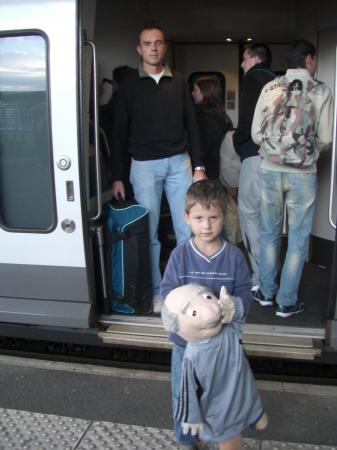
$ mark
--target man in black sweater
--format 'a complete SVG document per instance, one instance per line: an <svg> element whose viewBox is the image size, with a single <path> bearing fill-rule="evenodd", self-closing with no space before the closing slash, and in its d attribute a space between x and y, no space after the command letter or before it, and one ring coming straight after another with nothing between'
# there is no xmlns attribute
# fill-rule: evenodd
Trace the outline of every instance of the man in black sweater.
<svg viewBox="0 0 337 450"><path fill-rule="evenodd" d="M160 254L160 243L158 239L158 228L162 193L165 191L170 207L177 243L181 243L190 237L190 230L183 218L185 193L192 181L192 173L191 160L194 167L193 180L206 178L203 164L200 157L200 139L193 106L187 86L181 74L173 73L164 63L167 47L163 31L158 26L148 26L140 32L137 50L142 59L138 70L129 70L121 85L116 99L116 103L113 138L112 161L113 182L112 191L114 197L125 197L125 189L122 181L125 174L123 155L127 152L132 156L130 178L136 200L149 210L150 253L154 312L159 312L161 304L159 294L161 275L159 266Z"/></svg>
<svg viewBox="0 0 337 450"><path fill-rule="evenodd" d="M256 104L262 89L265 84L275 78L275 74L270 70L271 58L271 53L267 45L261 44L255 44L247 46L243 54L243 60L241 66L244 73L243 86L242 93L240 97L238 126L236 131L233 136L233 144L242 161L239 183L238 196L238 205L241 229L243 238L249 257L252 270L252 276L253 290L257 290L259 277L260 227L260 191L259 170L261 159L258 153L259 148L253 141L251 135L251 128Z"/></svg>

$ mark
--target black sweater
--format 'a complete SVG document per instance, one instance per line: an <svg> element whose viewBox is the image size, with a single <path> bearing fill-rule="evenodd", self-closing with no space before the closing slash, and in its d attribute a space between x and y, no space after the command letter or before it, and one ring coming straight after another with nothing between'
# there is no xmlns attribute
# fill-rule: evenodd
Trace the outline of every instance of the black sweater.
<svg viewBox="0 0 337 450"><path fill-rule="evenodd" d="M201 103L196 105L196 109L197 119L200 131L202 151L201 156L204 162L206 170L206 174L209 179L218 179L220 166L220 147L223 139L228 130L232 129L233 127L231 120L225 112L222 113L212 108L206 104Z"/></svg>
<svg viewBox="0 0 337 450"><path fill-rule="evenodd" d="M193 106L187 86L181 74L176 73L172 75L167 67L158 84L140 68L139 70L131 69L120 86L116 100L115 118L113 128L112 168L114 180L121 180L123 176L123 154L128 151L134 159L144 161L164 158L188 151L195 166L203 164L200 155L200 139Z"/></svg>
<svg viewBox="0 0 337 450"><path fill-rule="evenodd" d="M252 67L245 75L243 81L243 89L240 97L238 126L236 131L233 136L233 143L236 151L242 160L249 157L258 155L259 146L254 143L251 137L251 130L254 114L256 104L264 85L275 78L275 76L267 63L263 62Z"/></svg>

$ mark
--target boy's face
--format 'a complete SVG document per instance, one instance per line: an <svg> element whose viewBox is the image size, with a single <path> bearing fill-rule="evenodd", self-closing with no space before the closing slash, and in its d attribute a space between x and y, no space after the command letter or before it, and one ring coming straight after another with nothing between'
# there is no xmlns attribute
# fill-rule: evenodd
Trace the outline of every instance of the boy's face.
<svg viewBox="0 0 337 450"><path fill-rule="evenodd" d="M224 215L221 209L218 205L214 204L208 209L197 203L190 209L189 214L185 213L185 220L191 228L195 236L196 243L198 246L198 242L202 244L210 244L218 241L222 232L224 223Z"/></svg>

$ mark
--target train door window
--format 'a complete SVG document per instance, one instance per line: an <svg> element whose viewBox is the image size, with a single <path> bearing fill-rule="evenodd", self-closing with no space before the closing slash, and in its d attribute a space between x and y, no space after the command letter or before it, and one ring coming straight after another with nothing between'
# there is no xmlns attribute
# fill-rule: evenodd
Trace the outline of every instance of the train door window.
<svg viewBox="0 0 337 450"><path fill-rule="evenodd" d="M29 35L9 35L0 37L0 190L0 226L9 231L25 231L48 232L54 228L56 219L54 200L50 132L48 108L47 47L46 39L42 35L33 34Z"/></svg>

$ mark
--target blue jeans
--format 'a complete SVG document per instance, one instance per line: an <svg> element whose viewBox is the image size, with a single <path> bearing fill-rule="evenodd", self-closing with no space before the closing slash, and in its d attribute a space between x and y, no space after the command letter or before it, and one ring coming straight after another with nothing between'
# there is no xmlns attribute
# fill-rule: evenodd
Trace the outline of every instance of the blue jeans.
<svg viewBox="0 0 337 450"><path fill-rule="evenodd" d="M162 159L145 161L139 161L132 159L131 165L130 180L133 187L135 198L137 202L148 209L149 213L149 232L151 265L152 287L152 291L154 295L159 294L161 279L160 264L160 243L158 239L158 227L159 223L162 194L165 191L170 208L177 244L179 244L190 238L191 232L183 217L184 213L184 200L185 194L192 181L192 172L190 159L188 153L185 153Z"/></svg>
<svg viewBox="0 0 337 450"><path fill-rule="evenodd" d="M300 173L282 172L260 169L261 179L261 236L260 259L260 289L265 297L272 298L277 292L276 303L283 306L290 306L297 303L298 295L298 289L304 263L308 254L309 237L311 233L317 186L317 173ZM279 265L279 253L284 213L284 207L286 207L288 226L288 244L285 261L282 269L279 289L276 283L276 278Z"/></svg>
<svg viewBox="0 0 337 450"><path fill-rule="evenodd" d="M260 156L253 156L243 160L240 173L238 195L238 207L241 231L243 240L248 253L250 263L252 271L252 284L255 285L259 283L259 264L260 242L260 200L261 196L260 187L260 175L259 171L261 162Z"/></svg>
<svg viewBox="0 0 337 450"><path fill-rule="evenodd" d="M174 344L172 349L171 364L171 372L172 394L172 402L173 414L174 414L178 401L180 392L182 365L183 358L185 350L185 347L178 345ZM175 438L178 443L182 445L186 445L195 443L198 439L197 436L192 436L189 432L189 434L184 435L182 431L182 426L181 422L174 419L174 432Z"/></svg>

